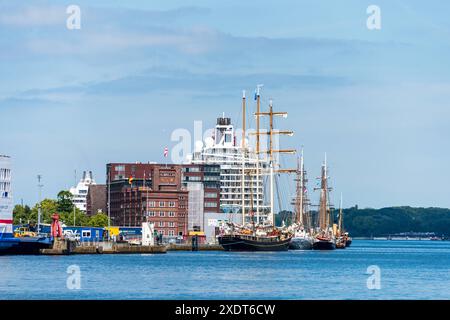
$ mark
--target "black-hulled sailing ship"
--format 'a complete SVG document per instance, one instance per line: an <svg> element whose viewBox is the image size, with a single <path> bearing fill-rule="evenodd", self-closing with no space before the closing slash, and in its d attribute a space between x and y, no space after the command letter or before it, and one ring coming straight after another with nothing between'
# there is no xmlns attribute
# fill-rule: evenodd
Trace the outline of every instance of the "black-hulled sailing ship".
<svg viewBox="0 0 450 320"><path fill-rule="evenodd" d="M332 214L332 210L330 206L329 199L329 193L331 190L328 185L328 174L327 163L326 158L321 171L321 187L315 190L320 190L320 199L318 217L318 224L316 228L316 234L314 238L313 249L316 250L336 250L336 240L332 225L333 223Z"/></svg>
<svg viewBox="0 0 450 320"><path fill-rule="evenodd" d="M256 119L257 123L256 140L256 169L246 169L244 163L248 153L251 151L246 147L245 137L246 123L245 119L246 111L246 107L245 92L243 98L243 128L242 183L242 225L238 225L233 223L228 223L226 227L221 229L221 233L218 237L219 244L227 251L288 251L292 236L286 229L275 227L274 202L274 153L295 153L295 150L273 150L273 135L278 134L283 134L292 135L292 132L285 131L283 132L274 130L273 121L274 116L287 116L286 112L273 112L273 104L270 100L269 112L260 112L260 87L259 85L256 94L257 106ZM270 211L266 220L261 223L259 218L261 213L258 200L256 211L257 220L255 222L255 214L253 196L253 175L256 175L258 182L261 174L267 174L267 172L261 172L260 157L263 153L268 155L270 183ZM245 179L246 175L250 177L251 208L248 214L245 209ZM270 128L268 132L260 132L260 116L270 116ZM270 148L266 151L260 151L260 136L264 134L269 136L270 142ZM249 216L250 221L246 221ZM261 166L265 168L268 166Z"/></svg>

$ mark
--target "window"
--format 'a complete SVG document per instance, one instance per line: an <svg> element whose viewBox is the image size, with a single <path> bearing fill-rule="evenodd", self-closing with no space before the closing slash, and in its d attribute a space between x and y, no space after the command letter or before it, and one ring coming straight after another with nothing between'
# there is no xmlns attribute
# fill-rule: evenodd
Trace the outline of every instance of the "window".
<svg viewBox="0 0 450 320"><path fill-rule="evenodd" d="M117 172L121 172L125 171L125 166L123 165L119 165L115 167L115 169Z"/></svg>
<svg viewBox="0 0 450 320"><path fill-rule="evenodd" d="M154 211L150 211L149 213L148 211L148 216L151 217L155 217L155 212Z"/></svg>
<svg viewBox="0 0 450 320"><path fill-rule="evenodd" d="M149 201L148 204L149 207L155 207L156 203L155 205L155 201Z"/></svg>
<svg viewBox="0 0 450 320"><path fill-rule="evenodd" d="M161 217L165 217L165 213L163 212L159 212L159 216Z"/></svg>
<svg viewBox="0 0 450 320"><path fill-rule="evenodd" d="M168 235L172 237L175 235L175 231L173 230L169 230Z"/></svg>
<svg viewBox="0 0 450 320"><path fill-rule="evenodd" d="M165 202L161 201L159 203L159 207L165 207Z"/></svg>
<svg viewBox="0 0 450 320"><path fill-rule="evenodd" d="M175 212L169 212L169 217L175 217Z"/></svg>
<svg viewBox="0 0 450 320"><path fill-rule="evenodd" d="M91 231L89 230L83 230L82 233L82 238L91 238Z"/></svg>
<svg viewBox="0 0 450 320"><path fill-rule="evenodd" d="M173 222L169 222L169 227L175 227L175 223Z"/></svg>
<svg viewBox="0 0 450 320"><path fill-rule="evenodd" d="M164 227L164 222L162 221L159 222L159 227Z"/></svg>
<svg viewBox="0 0 450 320"><path fill-rule="evenodd" d="M169 202L169 207L175 207L175 202Z"/></svg>
<svg viewBox="0 0 450 320"><path fill-rule="evenodd" d="M215 202L206 202L205 205L205 207L210 208L215 208L217 207L217 203Z"/></svg>
<svg viewBox="0 0 450 320"><path fill-rule="evenodd" d="M204 197L207 198L217 198L218 194L216 193L211 192L209 193L205 193Z"/></svg>

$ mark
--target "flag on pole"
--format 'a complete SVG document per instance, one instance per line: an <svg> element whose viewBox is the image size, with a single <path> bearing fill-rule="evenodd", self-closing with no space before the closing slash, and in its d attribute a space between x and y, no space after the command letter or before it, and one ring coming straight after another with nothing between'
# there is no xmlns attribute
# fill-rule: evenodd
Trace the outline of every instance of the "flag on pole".
<svg viewBox="0 0 450 320"><path fill-rule="evenodd" d="M130 185L132 185L134 178L135 177L130 177L128 181Z"/></svg>
<svg viewBox="0 0 450 320"><path fill-rule="evenodd" d="M169 153L169 149L166 147L165 146L164 153L164 157L166 157L167 158Z"/></svg>

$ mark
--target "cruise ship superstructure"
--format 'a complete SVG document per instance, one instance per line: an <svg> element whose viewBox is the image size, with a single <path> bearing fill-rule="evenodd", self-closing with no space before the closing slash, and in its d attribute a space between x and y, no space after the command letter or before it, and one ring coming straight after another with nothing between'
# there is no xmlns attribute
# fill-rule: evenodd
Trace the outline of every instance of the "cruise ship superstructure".
<svg viewBox="0 0 450 320"><path fill-rule="evenodd" d="M194 152L190 161L194 164L211 164L220 165L221 171L220 175L221 191L220 207L222 212L239 214L242 213L243 199L245 203L245 211L247 212L254 208L258 208L260 222L266 220L271 207L266 204L264 193L264 174L259 175L256 179L242 173L255 170L258 165L260 172L264 172L267 167L267 163L261 161L257 164L256 152L250 148L243 147L244 143L238 145L235 130L230 118L223 116L217 119L213 137L205 139L204 146L200 151Z"/></svg>

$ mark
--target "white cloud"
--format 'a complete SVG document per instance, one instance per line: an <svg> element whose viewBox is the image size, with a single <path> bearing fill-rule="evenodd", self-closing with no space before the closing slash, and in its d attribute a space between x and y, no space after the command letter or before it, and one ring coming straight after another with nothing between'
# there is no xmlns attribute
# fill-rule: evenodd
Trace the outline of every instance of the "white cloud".
<svg viewBox="0 0 450 320"><path fill-rule="evenodd" d="M0 11L0 24L10 26L25 27L48 26L52 26L60 24L63 28L65 25L65 21L67 17L66 10L65 6L26 6L12 12L4 11Z"/></svg>

